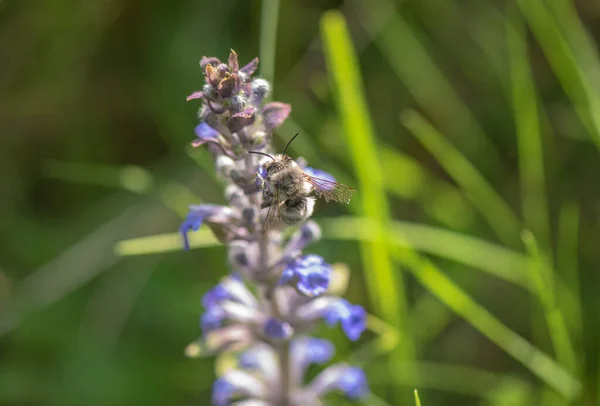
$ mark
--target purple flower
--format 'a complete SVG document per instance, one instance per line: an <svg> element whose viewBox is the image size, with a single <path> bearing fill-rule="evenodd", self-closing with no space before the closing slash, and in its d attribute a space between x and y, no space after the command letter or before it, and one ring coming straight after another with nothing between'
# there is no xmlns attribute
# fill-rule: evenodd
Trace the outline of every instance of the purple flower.
<svg viewBox="0 0 600 406"><path fill-rule="evenodd" d="M264 331L265 335L275 339L285 339L289 338L292 334L292 327L286 322L271 318L265 323L264 327Z"/></svg>
<svg viewBox="0 0 600 406"><path fill-rule="evenodd" d="M230 402L235 394L236 390L235 386L227 380L223 378L219 378L221 379L217 379L213 385L212 402L214 406L229 406Z"/></svg>
<svg viewBox="0 0 600 406"><path fill-rule="evenodd" d="M248 75L252 75L254 73L258 66L258 58L254 58L253 60L239 70L241 71Z"/></svg>
<svg viewBox="0 0 600 406"><path fill-rule="evenodd" d="M207 124L203 122L195 127L195 132L198 139L192 142L192 146L197 147L201 145L210 140L215 140L219 137L219 132Z"/></svg>
<svg viewBox="0 0 600 406"><path fill-rule="evenodd" d="M368 392L368 387L365 375L361 368L353 367L348 367L344 373L340 375L336 383L336 387L343 392L350 398L357 399L365 396Z"/></svg>
<svg viewBox="0 0 600 406"><path fill-rule="evenodd" d="M348 338L353 341L357 340L366 328L366 313L363 307L357 305L353 305L344 299L339 299L331 304L324 315L325 321L329 326L333 326L339 321L343 330Z"/></svg>
<svg viewBox="0 0 600 406"><path fill-rule="evenodd" d="M291 106L288 104L277 102L272 102L265 105L262 110L264 119L264 123L266 127L269 131L273 131L282 125L289 115L291 111Z"/></svg>
<svg viewBox="0 0 600 406"><path fill-rule="evenodd" d="M321 235L319 226L313 221L309 221L304 223L300 231L302 240L309 242L320 238L320 234Z"/></svg>
<svg viewBox="0 0 600 406"><path fill-rule="evenodd" d="M235 219L236 214L231 208L212 204L205 204L203 205L194 205L190 206L190 210L185 219L181 225L179 230L183 237L185 250L189 250L190 246L188 236L188 231L197 231L201 226L205 222L209 223L210 228L219 240L227 231L227 224L231 222L234 217Z"/></svg>
<svg viewBox="0 0 600 406"><path fill-rule="evenodd" d="M204 223L227 249L227 266L238 276L225 276L202 297L203 312L200 322L203 334L197 345L205 353L216 354L226 350L240 354L237 367L229 370L213 384L212 403L218 406L237 404L264 406L271 404L321 404L323 396L332 391L341 391L351 398L361 397L368 392L365 376L361 370L342 363L327 367L308 385L305 374L311 364L326 364L333 356L335 347L326 340L300 335L325 321L328 326L339 324L350 340L357 340L366 328L366 313L364 309L332 294L327 294L333 273L332 266L318 255L301 255L305 247L320 238L320 228L311 220L289 235L283 227L271 230L264 226L268 212L262 209L270 195L265 188L267 173L264 164L268 159L264 155L271 151L274 131L282 125L291 113L291 105L279 102L263 103L272 87L265 79L251 77L259 65L256 58L244 67L240 65L237 54L232 50L227 61L205 57L200 62L205 81L203 87L189 96L187 100L198 99L202 104L198 113L199 124L195 128L196 137L192 146L207 145L219 176L225 183L228 206L208 204L193 206L180 227L185 249L190 249L189 232L199 230ZM316 179L313 191L329 202L335 179L331 174L307 166L306 160L299 158L295 161L310 176ZM283 351L289 351L289 363L280 363ZM290 370L282 371L281 366L286 364ZM282 385L282 377L286 377L288 384Z"/></svg>
<svg viewBox="0 0 600 406"><path fill-rule="evenodd" d="M255 120L256 108L251 107L241 112L236 113L227 121L227 125L231 132L237 132L247 126L251 125Z"/></svg>
<svg viewBox="0 0 600 406"><path fill-rule="evenodd" d="M190 248L188 234L189 231L197 231L201 226L203 222L206 215L203 211L190 211L181 225L179 230L183 237L184 241L184 249L189 250Z"/></svg>
<svg viewBox="0 0 600 406"><path fill-rule="evenodd" d="M230 299L231 297L228 291L220 284L209 290L203 297L202 300L202 304L205 309L209 309L224 300Z"/></svg>
<svg viewBox="0 0 600 406"><path fill-rule="evenodd" d="M250 350L245 351L239 356L238 361L241 368L252 370L259 368L260 362L258 353L252 349L248 349Z"/></svg>
<svg viewBox="0 0 600 406"><path fill-rule="evenodd" d="M285 268L280 279L280 284L291 284L302 294L306 296L312 297L320 295L326 292L328 288L332 270L330 265L325 262L322 258L316 255L307 255L296 259Z"/></svg>
<svg viewBox="0 0 600 406"><path fill-rule="evenodd" d="M231 405L233 401L240 399L264 398L267 394L267 388L262 380L244 371L238 370L230 370L216 381L213 387L212 404L218 406L227 406Z"/></svg>
<svg viewBox="0 0 600 406"><path fill-rule="evenodd" d="M226 315L223 309L217 306L212 306L203 313L201 317L201 327L204 334L217 329L221 327Z"/></svg>
<svg viewBox="0 0 600 406"><path fill-rule="evenodd" d="M311 337L304 337L296 340L293 345L292 350L296 352L300 363L305 364L313 363L320 364L326 363L330 360L334 353L335 348L328 340Z"/></svg>

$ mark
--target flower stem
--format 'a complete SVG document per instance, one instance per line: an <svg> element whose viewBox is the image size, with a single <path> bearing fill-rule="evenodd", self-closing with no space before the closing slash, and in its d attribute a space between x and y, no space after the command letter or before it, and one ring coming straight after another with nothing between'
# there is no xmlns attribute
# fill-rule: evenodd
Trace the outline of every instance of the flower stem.
<svg viewBox="0 0 600 406"><path fill-rule="evenodd" d="M279 360L281 389L281 406L286 406L289 404L290 392L290 341L286 339L282 344L279 350Z"/></svg>
<svg viewBox="0 0 600 406"><path fill-rule="evenodd" d="M290 339L285 339L278 348L279 372L280 389L278 403L282 406L287 406L289 403L291 389L290 386ZM262 296L266 306L269 308L271 313L275 318L282 319L282 313L275 292L276 287L270 283L268 281L262 288ZM259 264L261 271L264 277L269 272L268 268L270 264L268 246L268 238L261 228L257 232L259 235L258 239L259 247ZM255 194L251 197L253 203L260 209L260 203L259 194Z"/></svg>

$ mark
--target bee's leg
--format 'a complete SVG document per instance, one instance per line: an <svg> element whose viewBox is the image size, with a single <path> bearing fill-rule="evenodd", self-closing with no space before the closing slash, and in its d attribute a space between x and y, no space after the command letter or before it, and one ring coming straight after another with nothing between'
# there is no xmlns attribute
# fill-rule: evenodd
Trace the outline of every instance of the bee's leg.
<svg viewBox="0 0 600 406"><path fill-rule="evenodd" d="M265 190L264 192L263 190L263 200L260 207L261 207L261 209L272 206L273 205L276 203L272 193L269 192Z"/></svg>

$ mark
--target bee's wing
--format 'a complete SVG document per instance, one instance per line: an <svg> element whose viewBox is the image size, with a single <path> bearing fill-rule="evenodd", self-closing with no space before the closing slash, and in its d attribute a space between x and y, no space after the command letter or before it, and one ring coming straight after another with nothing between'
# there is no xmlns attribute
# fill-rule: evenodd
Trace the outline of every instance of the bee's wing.
<svg viewBox="0 0 600 406"><path fill-rule="evenodd" d="M313 177L307 174L304 174L305 180L311 184L315 193L319 197L323 197L327 202L334 201L345 203L349 203L352 195L357 191L352 188L334 181Z"/></svg>
<svg viewBox="0 0 600 406"><path fill-rule="evenodd" d="M263 229L265 232L276 227L278 225L280 217L280 207L281 203L279 200L279 194L277 190L274 197L274 204L268 207L267 214L265 218L264 228Z"/></svg>

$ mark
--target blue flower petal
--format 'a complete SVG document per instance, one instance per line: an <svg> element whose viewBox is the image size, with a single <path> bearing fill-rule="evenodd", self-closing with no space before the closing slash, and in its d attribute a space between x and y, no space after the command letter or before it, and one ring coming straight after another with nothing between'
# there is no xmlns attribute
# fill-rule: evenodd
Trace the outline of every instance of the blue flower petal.
<svg viewBox="0 0 600 406"><path fill-rule="evenodd" d="M201 317L201 326L203 333L207 333L214 330L220 328L225 317L225 313L221 308L217 306L213 306L204 312Z"/></svg>
<svg viewBox="0 0 600 406"><path fill-rule="evenodd" d="M264 329L264 333L268 336L275 339L286 339L290 337L292 333L292 327L287 323L276 319L270 318L265 324Z"/></svg>
<svg viewBox="0 0 600 406"><path fill-rule="evenodd" d="M341 375L339 380L336 383L337 388L344 392L349 398L357 399L365 396L369 392L366 378L364 372L359 368L355 367L351 367L346 370L344 374Z"/></svg>
<svg viewBox="0 0 600 406"><path fill-rule="evenodd" d="M190 211L181 225L179 230L183 237L184 243L184 249L189 250L190 248L188 234L189 231L197 231L202 224L206 214L196 211Z"/></svg>
<svg viewBox="0 0 600 406"><path fill-rule="evenodd" d="M235 394L236 389L235 386L228 381L222 378L218 378L213 385L212 401L213 405L218 406L226 406L230 404L230 402Z"/></svg>
<svg viewBox="0 0 600 406"><path fill-rule="evenodd" d="M330 265L325 262L322 258L316 255L308 255L297 258L289 264L284 270L281 275L280 284L286 284L293 283L297 290L304 295L312 297L320 295L326 292L329 286L330 279L332 270Z"/></svg>
<svg viewBox="0 0 600 406"><path fill-rule="evenodd" d="M230 298L230 293L220 284L209 290L203 297L202 300L202 304L205 309L209 309L217 304L222 301Z"/></svg>
<svg viewBox="0 0 600 406"><path fill-rule="evenodd" d="M238 359L239 366L242 368L251 370L259 368L259 361L258 356L255 350L251 348L240 355Z"/></svg>
<svg viewBox="0 0 600 406"><path fill-rule="evenodd" d="M306 339L303 350L306 354L307 361L311 363L323 364L330 360L334 353L334 347L331 342L327 340L315 338L310 337Z"/></svg>
<svg viewBox="0 0 600 406"><path fill-rule="evenodd" d="M206 123L201 123L195 127L195 131L196 135L200 140L205 141L218 138L219 134L219 132L213 128L211 127Z"/></svg>
<svg viewBox="0 0 600 406"><path fill-rule="evenodd" d="M362 306L357 305L353 305L343 299L339 299L330 306L324 316L325 322L330 326L332 326L339 322L341 325L343 330L348 338L353 341L359 340L358 339L366 328L366 312Z"/></svg>

